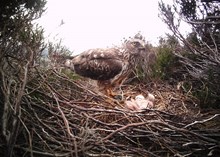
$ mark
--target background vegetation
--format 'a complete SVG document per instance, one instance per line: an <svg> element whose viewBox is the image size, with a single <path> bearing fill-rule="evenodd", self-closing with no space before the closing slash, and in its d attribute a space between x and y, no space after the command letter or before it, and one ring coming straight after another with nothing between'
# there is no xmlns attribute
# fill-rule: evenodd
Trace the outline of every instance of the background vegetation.
<svg viewBox="0 0 220 157"><path fill-rule="evenodd" d="M0 138L0 156L91 156L104 155L163 156L214 156L219 153L220 148L219 123L220 87L220 3L216 1L174 0L174 5L168 5L160 1L159 6L161 19L166 23L173 34L169 34L165 37L160 39L159 46L151 46L139 32L135 37L140 38L146 42L147 54L136 68L133 75L122 90L136 94L140 92L147 94L146 89L156 95L155 110L146 110L141 113L134 113L124 110L121 102L110 103L105 96L95 93L93 85L87 80L82 79L61 68L61 61L72 53L60 43L56 45L52 43L44 43L43 29L32 21L41 17L46 1L42 0L10 0L0 2L0 107L0 125L1 129ZM179 26L182 21L187 22L192 28L191 33L184 35L180 32ZM204 112L201 108L207 109L212 112Z"/></svg>
<svg viewBox="0 0 220 157"><path fill-rule="evenodd" d="M201 102L201 107L215 107L219 108L220 91L219 84L220 86L219 77L220 71L219 67L220 63L220 41L220 26L219 15L220 3L217 1L206 1L184 0L176 0L172 6L164 4L163 2L159 3L161 14L161 19L166 23L173 34L178 40L182 45L181 47L177 46L173 52L175 56L178 56L182 65L186 70L186 75L194 80L189 82L193 85L193 94L198 97ZM191 26L192 30L186 37L180 32L179 27L182 21L186 22Z"/></svg>

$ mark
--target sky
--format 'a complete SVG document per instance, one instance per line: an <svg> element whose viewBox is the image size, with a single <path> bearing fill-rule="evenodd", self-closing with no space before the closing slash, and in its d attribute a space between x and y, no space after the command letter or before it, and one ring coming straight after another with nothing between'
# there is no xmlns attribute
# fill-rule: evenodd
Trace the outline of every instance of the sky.
<svg viewBox="0 0 220 157"><path fill-rule="evenodd" d="M159 13L158 8L158 0L86 0L48 0L46 7L48 9L38 21L45 31L45 37L49 40L55 42L62 40L62 45L66 46L70 50L75 54L80 53L88 49L95 48L102 48L111 47L114 45L120 45L124 38L128 38L133 36L139 32L144 36L146 40L152 44L157 44L160 36L164 36L166 32L169 32L167 26L158 16ZM172 3L172 0L162 0L167 3Z"/></svg>

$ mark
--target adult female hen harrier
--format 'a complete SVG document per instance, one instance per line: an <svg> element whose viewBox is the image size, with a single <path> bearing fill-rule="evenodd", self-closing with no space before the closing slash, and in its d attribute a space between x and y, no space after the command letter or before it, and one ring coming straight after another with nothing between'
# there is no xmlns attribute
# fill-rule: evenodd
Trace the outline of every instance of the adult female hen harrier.
<svg viewBox="0 0 220 157"><path fill-rule="evenodd" d="M145 49L144 43L142 40L138 39L132 39L130 40L125 42L125 44L120 48L97 49L92 49L84 52L76 56L71 60L67 60L65 64L68 67L73 70L79 75L90 78L90 79L97 80L97 84L102 92L103 90L105 94L109 96L114 96L113 91L112 91L114 87L119 87L131 72L132 66L133 68L140 57L142 50L144 53Z"/></svg>

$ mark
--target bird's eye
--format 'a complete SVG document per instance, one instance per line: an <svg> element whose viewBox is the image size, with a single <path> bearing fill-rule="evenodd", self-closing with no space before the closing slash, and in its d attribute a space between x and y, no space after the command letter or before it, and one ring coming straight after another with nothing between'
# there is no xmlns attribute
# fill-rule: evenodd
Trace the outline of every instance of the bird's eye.
<svg viewBox="0 0 220 157"><path fill-rule="evenodd" d="M139 43L137 42L132 42L133 47L134 46L138 46Z"/></svg>

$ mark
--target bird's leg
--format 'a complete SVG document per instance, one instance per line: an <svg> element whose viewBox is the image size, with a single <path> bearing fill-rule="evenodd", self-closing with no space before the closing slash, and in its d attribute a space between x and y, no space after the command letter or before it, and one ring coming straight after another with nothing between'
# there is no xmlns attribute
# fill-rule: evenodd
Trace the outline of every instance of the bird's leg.
<svg viewBox="0 0 220 157"><path fill-rule="evenodd" d="M114 98L119 95L117 95L117 94L113 92L112 87L113 86L107 86L103 89L103 93L104 93L106 97L106 101L111 104L116 104L120 105L119 101L116 99Z"/></svg>
<svg viewBox="0 0 220 157"><path fill-rule="evenodd" d="M115 79L114 86L117 87L120 92L119 93L121 94L117 94L117 97L120 97L120 100L124 100L125 93L123 92L122 87L123 82L126 80L126 75L122 77L121 77L116 80Z"/></svg>
<svg viewBox="0 0 220 157"><path fill-rule="evenodd" d="M118 87L120 91L116 91L118 92L116 93L112 91L114 90L110 89L110 96L119 101L120 101L124 100L124 96L123 91L121 88L121 86Z"/></svg>
<svg viewBox="0 0 220 157"><path fill-rule="evenodd" d="M110 86L108 86L107 90L106 88L107 94L107 95L111 97L115 97L117 94L113 92L112 87Z"/></svg>
<svg viewBox="0 0 220 157"><path fill-rule="evenodd" d="M110 82L104 81L99 81L97 82L99 87L100 91L102 91L102 93L109 97L113 98L118 99L118 96L121 96L117 93L115 93L113 92L114 84L113 86Z"/></svg>
<svg viewBox="0 0 220 157"><path fill-rule="evenodd" d="M119 99L124 100L124 95L123 91L121 87L121 86L120 84L118 88L120 92L120 96L121 98Z"/></svg>
<svg viewBox="0 0 220 157"><path fill-rule="evenodd" d="M106 87L105 90L107 92L105 92L107 96L113 100L114 98L114 101L121 101L122 99L121 95L117 93L116 94L113 90L113 87L110 85Z"/></svg>

